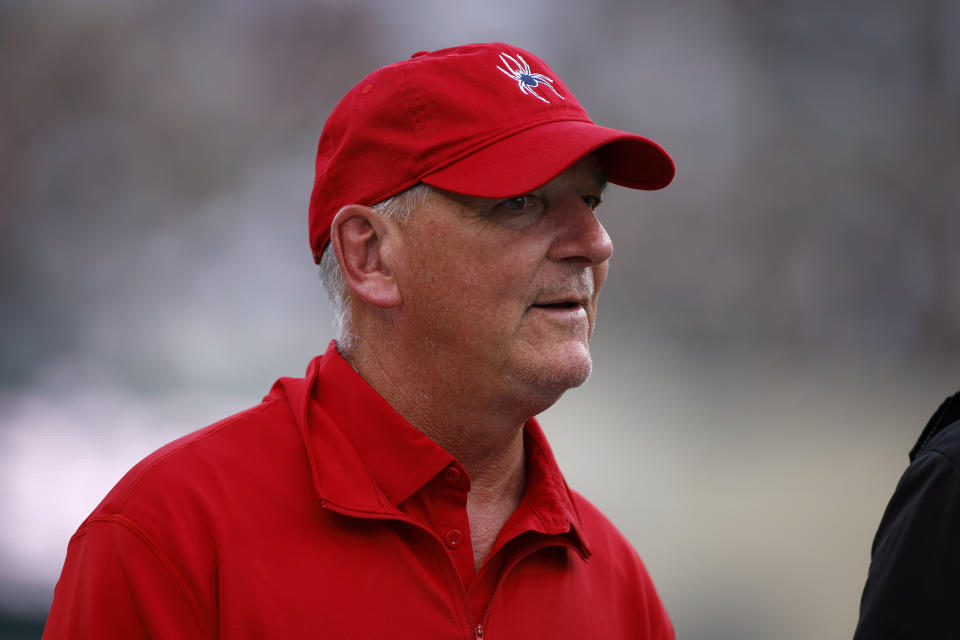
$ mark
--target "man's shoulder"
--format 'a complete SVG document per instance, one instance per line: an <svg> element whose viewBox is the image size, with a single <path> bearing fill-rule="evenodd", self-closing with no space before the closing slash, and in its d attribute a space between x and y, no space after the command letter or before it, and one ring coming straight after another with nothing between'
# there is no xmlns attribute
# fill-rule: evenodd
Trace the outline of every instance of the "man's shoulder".
<svg viewBox="0 0 960 640"><path fill-rule="evenodd" d="M910 453L911 462L926 456L935 455L943 457L955 468L960 470L960 390L943 401L931 417Z"/></svg>
<svg viewBox="0 0 960 640"><path fill-rule="evenodd" d="M870 567L861 600L860 617L854 638L918 637L929 638L954 637L958 623L956 612L956 573L960 563L960 547L955 543L960 531L960 428L960 391L944 401L930 419L910 453L910 464L903 473L885 510L873 542Z"/></svg>
<svg viewBox="0 0 960 640"><path fill-rule="evenodd" d="M948 461L953 468L960 472L960 419L947 425L927 441L923 445L918 451L917 458L929 455L936 455L941 456Z"/></svg>
<svg viewBox="0 0 960 640"><path fill-rule="evenodd" d="M200 512L244 490L262 474L275 474L296 458L297 447L302 445L290 407L281 397L269 396L261 403L176 439L143 458L124 475L81 526L79 534L89 523L117 517L127 518L140 524L162 526L165 520L175 514L180 517L192 510Z"/></svg>
<svg viewBox="0 0 960 640"><path fill-rule="evenodd" d="M644 637L673 638L672 626L646 566L635 548L627 538L599 508L581 494L571 489L570 493L582 525L590 551L590 556L584 566L588 580L595 590L604 594L605 605L611 612L619 610L624 617L637 616L637 624L646 625Z"/></svg>

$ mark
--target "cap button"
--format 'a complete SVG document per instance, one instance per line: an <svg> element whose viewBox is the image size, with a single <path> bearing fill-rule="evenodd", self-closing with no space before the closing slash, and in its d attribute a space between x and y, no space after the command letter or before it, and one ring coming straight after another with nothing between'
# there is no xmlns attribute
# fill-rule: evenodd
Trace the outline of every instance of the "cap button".
<svg viewBox="0 0 960 640"><path fill-rule="evenodd" d="M418 51L414 53L411 55L411 59L419 57L427 54L431 52L429 51L424 50L422 51Z"/></svg>

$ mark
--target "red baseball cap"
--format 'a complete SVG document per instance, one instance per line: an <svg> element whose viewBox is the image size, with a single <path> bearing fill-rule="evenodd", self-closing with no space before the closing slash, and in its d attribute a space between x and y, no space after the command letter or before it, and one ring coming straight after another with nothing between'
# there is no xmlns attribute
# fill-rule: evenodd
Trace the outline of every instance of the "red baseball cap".
<svg viewBox="0 0 960 640"><path fill-rule="evenodd" d="M421 182L445 190L468 195L495 198L521 195L544 185L587 154L597 151L609 181L630 188L653 190L668 186L676 171L671 157L658 145L645 137L595 124L564 83L542 60L523 50L504 43L484 43L414 54L411 58L374 71L348 93L333 110L321 133L316 160L316 176L309 207L310 242L316 262L329 239L331 221L341 207L352 203L371 206Z"/></svg>

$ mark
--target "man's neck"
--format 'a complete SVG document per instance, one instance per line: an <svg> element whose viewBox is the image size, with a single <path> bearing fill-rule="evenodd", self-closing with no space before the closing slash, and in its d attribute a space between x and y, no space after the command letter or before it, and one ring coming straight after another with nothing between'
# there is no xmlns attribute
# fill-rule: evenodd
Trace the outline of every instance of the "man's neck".
<svg viewBox="0 0 960 640"><path fill-rule="evenodd" d="M483 423L468 425L460 423L411 422L455 457L466 470L470 478L471 488L467 498L467 513L469 518L475 566L478 570L489 554L500 531L521 502L526 484L526 471L523 424L495 431L493 425ZM501 434L501 438L493 440L490 431Z"/></svg>
<svg viewBox="0 0 960 640"><path fill-rule="evenodd" d="M523 426L529 417L514 407L505 408L504 403L484 402L482 395L449 388L448 381L422 375L417 371L390 366L375 354L384 352L355 344L351 353L341 353L362 378L373 388L403 417L457 459L470 476L471 486L467 506L476 567L480 567L492 548L498 534L522 500L526 483ZM403 370L402 377L394 373Z"/></svg>
<svg viewBox="0 0 960 640"><path fill-rule="evenodd" d="M467 501L467 509L470 525L475 565L478 570L489 554L499 533L521 502L526 486L526 468L523 444L523 432L521 428L517 433L517 443L505 452L504 461L491 461L487 464L479 466L474 473L470 474L471 488Z"/></svg>
<svg viewBox="0 0 960 640"><path fill-rule="evenodd" d="M460 372L439 366L428 358L419 358L414 354L401 354L397 345L379 345L355 338L348 351L340 351L343 357L362 378L402 416L458 459L473 478L480 478L494 470L502 474L510 468L522 465L522 429L526 421L550 405L552 401L541 406L530 403L533 395L515 389L507 398L500 388L507 385L493 383L488 379L464 379Z"/></svg>

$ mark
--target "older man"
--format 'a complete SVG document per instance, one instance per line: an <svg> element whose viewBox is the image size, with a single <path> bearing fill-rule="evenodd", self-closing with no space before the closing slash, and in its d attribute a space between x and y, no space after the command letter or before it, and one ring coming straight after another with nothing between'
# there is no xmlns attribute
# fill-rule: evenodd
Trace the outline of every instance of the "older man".
<svg viewBox="0 0 960 640"><path fill-rule="evenodd" d="M281 378L260 405L174 442L148 457L125 476L72 538L44 637L51 638L375 638L673 638L672 627L641 560L626 540L590 503L567 487L534 417L591 374L589 342L613 246L594 213L608 181L641 190L665 187L674 175L671 158L649 139L594 124L562 81L535 55L497 42L423 53L370 74L332 112L321 136L310 213L310 242L340 316L340 336L300 379Z"/></svg>

